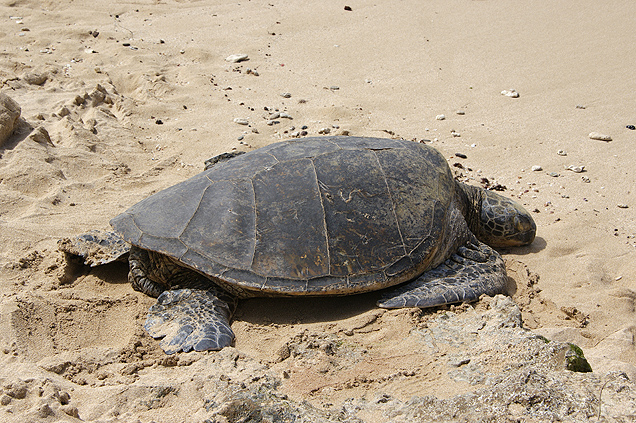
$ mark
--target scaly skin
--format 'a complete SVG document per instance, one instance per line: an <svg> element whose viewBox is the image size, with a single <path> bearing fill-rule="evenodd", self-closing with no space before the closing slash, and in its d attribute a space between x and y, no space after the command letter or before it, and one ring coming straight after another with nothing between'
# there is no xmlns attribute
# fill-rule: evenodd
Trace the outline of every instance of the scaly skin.
<svg viewBox="0 0 636 423"><path fill-rule="evenodd" d="M167 354L183 351L219 350L233 342L234 336L230 326L230 320L236 306L236 298L217 286L210 278L182 266L168 257L152 251L148 251L132 246L129 259L130 265L129 279L134 289L157 298L157 303L150 308L144 327L153 338L161 338L160 345Z"/></svg>

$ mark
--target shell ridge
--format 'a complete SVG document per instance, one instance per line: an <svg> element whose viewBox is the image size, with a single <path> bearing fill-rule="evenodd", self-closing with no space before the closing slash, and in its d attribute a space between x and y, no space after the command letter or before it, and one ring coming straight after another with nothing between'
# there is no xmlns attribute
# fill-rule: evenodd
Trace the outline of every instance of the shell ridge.
<svg viewBox="0 0 636 423"><path fill-rule="evenodd" d="M334 138L330 139L327 141L335 145L341 150L344 148L337 142L337 139L332 139Z"/></svg>
<svg viewBox="0 0 636 423"><path fill-rule="evenodd" d="M329 142L331 144L335 145L338 149L342 150L342 147L336 142L334 141L336 140L328 139L327 142ZM321 153L324 154L328 154L326 153Z"/></svg>
<svg viewBox="0 0 636 423"><path fill-rule="evenodd" d="M181 237L187 229L190 223L194 216L200 208L201 202L206 192L215 181L211 180L206 173L205 177L209 180L211 184L206 187L203 191L199 200L199 204L192 214L192 215L186 224L181 232L176 238L185 248L185 252L178 257L181 262L182 258L192 249L181 239Z"/></svg>
<svg viewBox="0 0 636 423"><path fill-rule="evenodd" d="M375 157L383 177L388 195L391 202L392 209L394 220L395 220L397 229L400 236L401 246L402 247L404 252L404 256L410 255L406 248L406 243L405 245L404 239L395 207L395 202L389 186L385 170L384 170L380 161L377 155L377 150L372 150ZM398 249L400 246L396 246Z"/></svg>
<svg viewBox="0 0 636 423"><path fill-rule="evenodd" d="M253 248L251 252L250 269L253 273L258 274L254 268L254 261L256 252L257 236L257 231L256 206L256 196L253 179L256 175L249 179L252 193L253 197L253 203L254 207L253 211L254 217L254 237ZM278 161L273 155L273 157ZM263 287L266 284L264 283ZM266 279L267 282L267 276Z"/></svg>
<svg viewBox="0 0 636 423"><path fill-rule="evenodd" d="M134 214L128 213L127 213L130 217L131 222L132 222L135 227L139 232L139 236L138 237L135 241L138 243L140 242L141 238L143 235L143 231L140 229L135 220L135 218Z"/></svg>
<svg viewBox="0 0 636 423"><path fill-rule="evenodd" d="M177 238L177 239L185 248L185 249L184 253L180 255L177 259L180 261L182 261L182 258L191 250L181 239Z"/></svg>
<svg viewBox="0 0 636 423"><path fill-rule="evenodd" d="M434 198L436 198L433 203L432 212L432 216L435 216L436 210L440 202L436 199L440 198L440 188L439 183L432 187L429 183L429 189L435 190L435 194ZM412 252L418 250L416 249L431 236L432 230L435 221L431 221L428 226L428 230L425 236L423 236L419 243L412 249ZM441 177L441 172L438 172L440 175Z"/></svg>
<svg viewBox="0 0 636 423"><path fill-rule="evenodd" d="M271 152L267 151L266 154L267 154L276 160L277 164L282 162L273 154ZM266 166L265 169L261 170L259 173L265 170L268 170L269 168L269 166Z"/></svg>
<svg viewBox="0 0 636 423"><path fill-rule="evenodd" d="M431 223L428 226L428 231L411 250L409 253L409 255L416 251L421 245L429 239L430 235L431 235L433 222L429 222ZM432 216L435 216L435 212L436 208L438 205L439 201L435 200L433 203L432 212Z"/></svg>
<svg viewBox="0 0 636 423"><path fill-rule="evenodd" d="M331 275L331 254L329 244L328 230L326 218L326 214L325 210L322 196L321 191L321 187L326 185L318 180L314 159L312 157L311 161L312 167L316 180L316 184L321 207L322 211L324 230L326 250L327 255L328 267L328 274Z"/></svg>
<svg viewBox="0 0 636 423"><path fill-rule="evenodd" d="M184 225L183 229L179 235L175 238L178 240L187 247L187 244L184 243L181 238L188 227L189 227L190 223L199 210L201 205L201 202L205 194L210 187L210 186L215 182L210 180L211 183L211 184L206 187L201 193L196 209L195 209L185 225ZM206 179L209 179L206 174Z"/></svg>

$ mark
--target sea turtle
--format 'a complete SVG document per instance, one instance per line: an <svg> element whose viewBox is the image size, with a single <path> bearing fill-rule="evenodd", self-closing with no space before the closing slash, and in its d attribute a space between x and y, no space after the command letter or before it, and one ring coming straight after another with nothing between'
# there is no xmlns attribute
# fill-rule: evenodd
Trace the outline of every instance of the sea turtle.
<svg viewBox="0 0 636 423"><path fill-rule="evenodd" d="M218 350L234 342L230 321L237 299L259 296L308 296L356 294L401 285L385 293L378 305L385 308L426 307L478 299L480 295L502 293L507 279L503 259L492 247L529 245L534 239L536 227L532 217L518 203L493 192L456 182L444 157L431 146L411 141L360 137L319 137L279 142L235 157L229 154L208 162L210 167L198 175L146 198L110 221L115 232L100 238L90 234L59 244L64 251L91 257L96 256L77 246L101 244L106 253L97 263L109 262L130 244L129 279L135 289L159 299L151 308L144 327L152 337L163 338L160 345L168 353L195 350Z"/></svg>

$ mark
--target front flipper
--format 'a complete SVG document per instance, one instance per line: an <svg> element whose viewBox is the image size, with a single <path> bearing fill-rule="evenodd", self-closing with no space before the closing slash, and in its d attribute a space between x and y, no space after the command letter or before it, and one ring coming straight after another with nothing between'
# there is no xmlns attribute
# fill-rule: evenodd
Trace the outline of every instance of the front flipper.
<svg viewBox="0 0 636 423"><path fill-rule="evenodd" d="M438 267L425 273L413 281L390 292L379 301L378 305L383 308L419 307L421 308L432 307L452 303L476 301L483 293L491 296L503 292L507 282L507 277L504 263L501 257L495 250L473 238L471 242L459 248L457 252Z"/></svg>
<svg viewBox="0 0 636 423"><path fill-rule="evenodd" d="M150 308L144 327L153 338L163 338L160 343L163 350L169 355L180 351L187 352L192 351L219 350L230 345L234 339L234 334L230 326L233 305L219 298L223 295L213 290L188 289L165 290L158 298L158 302Z"/></svg>

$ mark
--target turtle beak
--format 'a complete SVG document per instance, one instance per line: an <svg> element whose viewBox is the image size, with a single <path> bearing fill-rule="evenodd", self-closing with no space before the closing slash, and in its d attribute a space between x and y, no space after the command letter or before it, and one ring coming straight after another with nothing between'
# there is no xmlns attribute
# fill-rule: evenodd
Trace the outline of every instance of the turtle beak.
<svg viewBox="0 0 636 423"><path fill-rule="evenodd" d="M535 238L536 232L536 225L534 221L530 215L526 212L527 213L520 213L515 219L516 233L511 241L513 241L512 245L519 246L528 245L532 243Z"/></svg>
<svg viewBox="0 0 636 423"><path fill-rule="evenodd" d="M520 245L527 245L532 244L533 239L537 233L537 226L532 218L529 214L518 215L516 224L518 232L516 238Z"/></svg>

